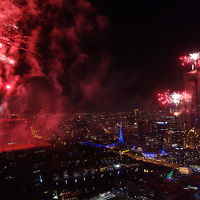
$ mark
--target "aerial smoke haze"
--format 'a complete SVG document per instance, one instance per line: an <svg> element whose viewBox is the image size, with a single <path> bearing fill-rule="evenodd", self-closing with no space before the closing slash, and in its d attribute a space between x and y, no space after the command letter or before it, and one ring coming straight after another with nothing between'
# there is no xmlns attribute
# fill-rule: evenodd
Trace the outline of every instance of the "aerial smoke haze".
<svg viewBox="0 0 200 200"><path fill-rule="evenodd" d="M8 83L11 85L11 90L5 90L3 95L2 105L6 112L18 112L22 113L27 112L40 112L41 109L44 112L59 113L69 111L79 111L84 109L85 105L89 104L94 101L99 105L98 99L98 95L105 95L102 85L102 81L111 62L111 57L107 51L107 46L101 42L107 40L109 25L107 19L103 16L98 14L96 10L88 1L84 0L67 1L57 0L40 1L36 0L4 0L0 2L1 11L0 18L1 24L0 37L0 41L2 45L1 53L8 60L0 59L1 71L1 89Z"/></svg>
<svg viewBox="0 0 200 200"><path fill-rule="evenodd" d="M30 135L32 130L46 133L45 129L55 133L56 130L61 120L63 113L75 111L84 111L89 108L95 109L104 104L101 100L109 92L105 90L102 83L110 66L112 59L108 51L109 43L108 45L109 25L108 20L103 16L97 13L96 9L86 0L71 0L66 1L58 0L0 0L0 80L1 114L24 113L58 114L56 118L45 117L38 115L36 119L32 120L31 125L22 121L11 127L9 133L1 129L1 136L6 141L11 139L13 135L17 135L19 139L27 139ZM5 121L6 126L10 126L11 122Z"/></svg>

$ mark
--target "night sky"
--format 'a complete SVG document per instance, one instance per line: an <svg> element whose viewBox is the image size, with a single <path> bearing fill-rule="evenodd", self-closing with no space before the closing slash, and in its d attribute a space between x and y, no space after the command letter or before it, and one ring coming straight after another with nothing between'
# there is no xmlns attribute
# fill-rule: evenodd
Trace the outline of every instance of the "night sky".
<svg viewBox="0 0 200 200"><path fill-rule="evenodd" d="M192 1L137 1L95 0L91 0L99 12L107 17L110 24L110 42L111 48L110 52L113 58L113 62L107 78L107 83L112 95L113 109L129 109L146 105L150 105L154 100L154 95L156 91L168 89L179 90L183 88L183 69L180 65L178 58L182 55L189 52L200 50L200 20L199 3Z"/></svg>

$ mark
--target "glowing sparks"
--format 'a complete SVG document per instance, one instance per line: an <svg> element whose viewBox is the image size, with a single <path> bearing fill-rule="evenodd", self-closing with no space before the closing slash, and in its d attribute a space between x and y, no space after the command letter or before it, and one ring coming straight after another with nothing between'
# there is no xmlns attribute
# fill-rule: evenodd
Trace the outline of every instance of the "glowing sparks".
<svg viewBox="0 0 200 200"><path fill-rule="evenodd" d="M181 63L184 67L185 65L190 63L191 62L188 56L182 56L181 58L180 56Z"/></svg>
<svg viewBox="0 0 200 200"><path fill-rule="evenodd" d="M8 59L9 64L14 65L15 64L15 60L13 59Z"/></svg>
<svg viewBox="0 0 200 200"><path fill-rule="evenodd" d="M18 34L13 30L18 30L18 27L16 25L12 24L3 24L3 22L1 22L0 27L0 62L3 64L7 64L14 65L16 64L16 60L15 62L14 58L10 58L13 56L8 54L10 46L11 47L15 47L19 44L19 40L21 37L19 38Z"/></svg>
<svg viewBox="0 0 200 200"><path fill-rule="evenodd" d="M7 22L3 20L1 21L0 22L0 69L1 71L5 71L5 77L1 76L0 78L2 82L6 83L6 80L12 80L11 77L13 77L12 70L11 68L15 67L17 60L15 57L18 53L18 50L23 48L21 48L21 46L26 46L26 44L28 44L29 37L24 36L20 34L20 30L19 30L18 26L15 25L15 23L7 23ZM3 87L5 91L7 91L9 94L9 91L13 89L10 84L5 84ZM24 50L26 50L25 47L24 48ZM8 93L4 94L7 95L7 94ZM7 66L8 64L8 68Z"/></svg>
<svg viewBox="0 0 200 200"><path fill-rule="evenodd" d="M8 57L2 54L0 54L0 61L4 63L4 64L8 64L13 65L15 64L15 60Z"/></svg>
<svg viewBox="0 0 200 200"><path fill-rule="evenodd" d="M191 102L192 98L192 95L186 91L180 92L172 92L172 93L168 90L162 93L158 93L158 102L162 104L163 105L168 105L172 104L177 105L181 103L186 103Z"/></svg>
<svg viewBox="0 0 200 200"><path fill-rule="evenodd" d="M190 59L191 61L195 61L199 60L200 56L200 53L191 53L193 54L189 54Z"/></svg>
<svg viewBox="0 0 200 200"><path fill-rule="evenodd" d="M8 84L5 86L6 90L11 90L11 85Z"/></svg>
<svg viewBox="0 0 200 200"><path fill-rule="evenodd" d="M184 91L182 93L182 100L187 103L190 102L191 102L192 98L192 97L191 93Z"/></svg>
<svg viewBox="0 0 200 200"><path fill-rule="evenodd" d="M10 48L15 49L15 55L18 50L30 51L25 47L30 46L30 40L29 42L30 37L21 35L19 27L13 22L14 23L9 23L2 21L0 23L0 61L2 64L6 64L15 65L16 63L16 58L15 60L10 50Z"/></svg>
<svg viewBox="0 0 200 200"><path fill-rule="evenodd" d="M175 104L179 104L182 98L182 95L178 92L173 92L171 95L171 102L173 102Z"/></svg>
<svg viewBox="0 0 200 200"><path fill-rule="evenodd" d="M158 93L158 101L163 105L167 105L171 103L170 91L166 91L163 93Z"/></svg>
<svg viewBox="0 0 200 200"><path fill-rule="evenodd" d="M174 112L174 116L178 117L181 113L182 112Z"/></svg>

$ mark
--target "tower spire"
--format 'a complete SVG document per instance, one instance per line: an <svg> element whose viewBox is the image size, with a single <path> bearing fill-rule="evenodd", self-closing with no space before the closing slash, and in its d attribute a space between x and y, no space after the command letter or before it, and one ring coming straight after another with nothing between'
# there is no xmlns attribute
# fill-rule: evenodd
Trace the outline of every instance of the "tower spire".
<svg viewBox="0 0 200 200"><path fill-rule="evenodd" d="M124 143L123 135L122 128L122 123L120 123L120 129L119 134L118 143Z"/></svg>

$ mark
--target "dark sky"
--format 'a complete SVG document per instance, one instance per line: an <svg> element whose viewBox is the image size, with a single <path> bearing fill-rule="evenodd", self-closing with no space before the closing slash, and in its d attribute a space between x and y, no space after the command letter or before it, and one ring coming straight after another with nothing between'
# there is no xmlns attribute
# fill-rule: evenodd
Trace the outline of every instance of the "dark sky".
<svg viewBox="0 0 200 200"><path fill-rule="evenodd" d="M90 0L97 8L98 12L106 15L110 23L111 33L111 53L113 57L113 63L109 77L112 81L108 84L113 84L112 88L116 101L120 102L117 106L124 108L129 108L149 102L150 102L156 90L172 89L177 90L182 89L183 85L182 79L183 75L183 69L180 65L178 58L185 53L198 50L200 49L200 3L193 1L138 1L128 0L124 1L110 0Z"/></svg>

